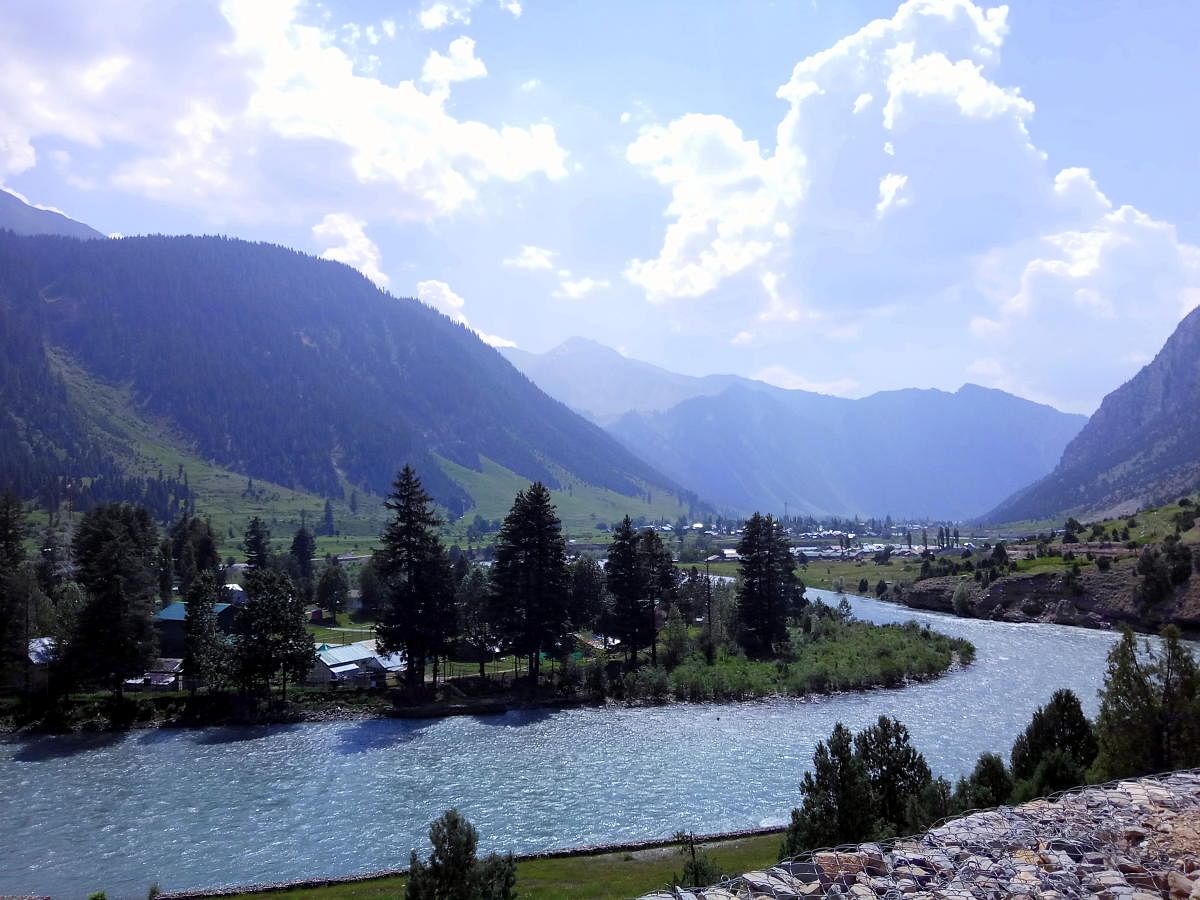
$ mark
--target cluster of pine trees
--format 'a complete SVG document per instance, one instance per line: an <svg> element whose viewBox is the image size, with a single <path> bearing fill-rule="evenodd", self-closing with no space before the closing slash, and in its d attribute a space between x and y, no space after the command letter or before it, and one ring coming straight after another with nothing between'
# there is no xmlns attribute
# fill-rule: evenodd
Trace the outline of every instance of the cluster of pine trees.
<svg viewBox="0 0 1200 900"><path fill-rule="evenodd" d="M699 608L710 614L711 585L696 572L682 576L656 529L636 529L628 516L614 528L604 570L587 555L568 563L563 533L548 489L538 481L519 493L497 532L491 569L472 568L460 557L453 561L437 535L442 524L416 472L407 465L399 474L385 505L393 513L369 568L379 608L378 637L384 650L403 652L410 662L407 675L410 689L424 684L427 659L436 662L453 647L467 646L481 662L501 649L527 660L527 672L536 684L543 658L563 656L573 645L575 630L595 629L614 641L630 665L646 650L652 666L658 664L661 625L667 623L668 636L682 627L682 607L692 616ZM739 548L744 560L733 631L742 650L753 658L772 658L788 643L787 623L803 593L783 528L770 517L756 515L748 521ZM709 651L716 638L711 622L706 635Z"/></svg>
<svg viewBox="0 0 1200 900"><path fill-rule="evenodd" d="M215 604L229 602L219 558L219 539L207 521L185 515L163 536L147 509L126 503L101 504L82 516L67 546L62 544L53 525L43 534L41 559L29 560L24 548L28 530L23 506L13 494L5 494L0 505L0 684L27 689L31 681L30 639L51 637L49 687L53 696L91 687L121 693L126 680L139 677L152 666L161 649L153 615L173 596L176 583L187 601L185 670L191 684L218 687L234 684L250 695L267 692L277 680L283 687L304 677L315 660L311 638L305 627L304 600L290 576L273 565L261 547L270 537L256 519L246 537L251 561L245 584L246 603L238 609L235 632L228 636L217 626Z"/></svg>

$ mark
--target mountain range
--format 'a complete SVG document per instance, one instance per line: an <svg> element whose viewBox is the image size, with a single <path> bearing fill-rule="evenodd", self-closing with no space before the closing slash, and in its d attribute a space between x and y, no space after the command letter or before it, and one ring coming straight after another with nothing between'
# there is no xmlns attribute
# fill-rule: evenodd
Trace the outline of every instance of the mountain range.
<svg viewBox="0 0 1200 900"><path fill-rule="evenodd" d="M542 355L507 349L504 354L552 396L603 423L612 434L667 475L725 509L746 513L755 509L820 515L857 513L919 515L956 519L978 516L1015 491L1048 473L1086 420L1000 391L968 384L954 392L912 389L883 392L855 400L778 387L733 375L685 376L634 360L586 339L574 338Z"/></svg>
<svg viewBox="0 0 1200 900"><path fill-rule="evenodd" d="M454 516L472 509L497 517L518 485L538 478L567 497L587 493L613 521L622 514L675 516L688 513L694 499L595 425L539 390L474 333L416 300L392 297L347 266L278 247L216 237L135 237L101 241L0 231L0 473L29 495L49 478L63 484L110 471L114 461L146 472L136 444L150 431L199 460L251 479L340 501L354 492L382 496L402 463L414 463L434 497ZM124 404L116 416L101 412L99 396ZM117 429L114 418L136 418L134 427Z"/></svg>
<svg viewBox="0 0 1200 900"><path fill-rule="evenodd" d="M1067 446L1058 465L1048 475L1003 501L984 518L996 522L1043 519L1067 512L1092 519L1132 513L1140 507L1170 500L1200 487L1200 308L1195 308L1182 320L1155 358L1126 383L1106 396L1088 423Z"/></svg>
<svg viewBox="0 0 1200 900"><path fill-rule="evenodd" d="M786 389L736 375L687 376L639 361L584 338L572 338L549 352L495 351L467 329L415 300L393 298L348 267L275 246L214 237L148 237L107 240L98 230L0 191L0 475L28 497L46 490L89 490L94 499L134 494L166 516L191 501L187 473L224 485L265 482L272 496L303 507L315 499L384 494L398 464L414 462L437 500L451 513L502 514L516 489L534 477L548 483L580 522L612 521L625 513L670 518L704 510L708 500L722 511L909 515L1000 522L1129 511L1191 489L1200 477L1200 312L1189 314L1153 361L1105 400L1091 420L970 383L955 391L905 389L848 399Z"/></svg>

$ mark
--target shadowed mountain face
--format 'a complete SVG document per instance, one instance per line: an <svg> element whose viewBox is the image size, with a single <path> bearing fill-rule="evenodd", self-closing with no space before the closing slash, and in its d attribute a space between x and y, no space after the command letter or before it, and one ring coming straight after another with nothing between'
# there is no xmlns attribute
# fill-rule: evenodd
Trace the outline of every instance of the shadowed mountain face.
<svg viewBox="0 0 1200 900"><path fill-rule="evenodd" d="M566 476L628 496L677 491L666 479L608 435L539 390L475 334L415 300L389 297L352 269L274 246L212 237L150 237L88 242L59 237L19 237L0 231L0 343L7 359L3 392L23 401L0 420L0 445L6 477L23 470L37 479L37 460L86 444L88 425L70 405L54 374L51 356L61 353L95 380L129 390L140 415L165 424L201 457L250 476L326 496L340 496L348 486L383 494L400 465L412 461L437 499L455 513L470 507L473 497L447 473L444 460L480 472L485 458L521 476L555 486Z"/></svg>
<svg viewBox="0 0 1200 900"><path fill-rule="evenodd" d="M7 191L0 189L0 230L6 229L21 235L59 235L84 239L104 238L105 235L89 226L71 219L60 213L31 206Z"/></svg>
<svg viewBox="0 0 1200 900"><path fill-rule="evenodd" d="M574 339L544 355L521 353L509 357L549 393L606 423L609 431L662 472L721 507L741 511L758 509L819 514L886 513L962 518L978 515L1014 490L1049 471L1086 420L995 390L968 384L955 393L915 389L884 392L856 400L782 389L738 376L684 377L626 357L592 342Z"/></svg>
<svg viewBox="0 0 1200 900"><path fill-rule="evenodd" d="M1057 467L1049 475L1011 496L988 514L986 519L997 522L1047 518L1069 512L1096 515L1123 514L1170 499L1194 489L1200 481L1200 307L1186 316L1154 359L1126 384L1109 394L1083 430L1068 444Z"/></svg>

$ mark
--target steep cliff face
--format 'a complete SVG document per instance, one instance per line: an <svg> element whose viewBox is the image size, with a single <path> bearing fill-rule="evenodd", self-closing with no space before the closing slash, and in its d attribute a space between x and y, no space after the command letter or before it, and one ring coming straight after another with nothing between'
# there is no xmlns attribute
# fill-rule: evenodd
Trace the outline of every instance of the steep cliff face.
<svg viewBox="0 0 1200 900"><path fill-rule="evenodd" d="M1120 514L1176 496L1200 483L1200 307L1185 317L1155 358L1128 382L1107 396L1091 420L1066 447L1059 464L1051 474L1013 495L985 517L989 521L1013 521L1054 517L1070 511L1093 515Z"/></svg>

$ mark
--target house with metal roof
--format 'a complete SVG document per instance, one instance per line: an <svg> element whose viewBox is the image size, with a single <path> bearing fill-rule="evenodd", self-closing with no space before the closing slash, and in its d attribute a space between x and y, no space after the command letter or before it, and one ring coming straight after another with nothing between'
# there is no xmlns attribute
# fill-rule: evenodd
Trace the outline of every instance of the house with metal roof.
<svg viewBox="0 0 1200 900"><path fill-rule="evenodd" d="M403 653L379 654L374 640L365 640L345 645L320 644L316 646L317 660L306 678L306 683L314 685L324 685L344 683L369 684L385 680L389 674L398 674L406 669Z"/></svg>

